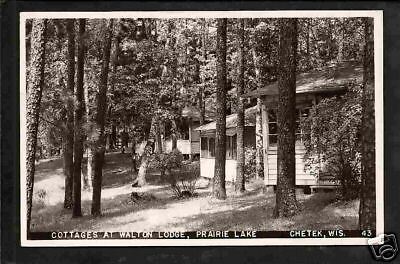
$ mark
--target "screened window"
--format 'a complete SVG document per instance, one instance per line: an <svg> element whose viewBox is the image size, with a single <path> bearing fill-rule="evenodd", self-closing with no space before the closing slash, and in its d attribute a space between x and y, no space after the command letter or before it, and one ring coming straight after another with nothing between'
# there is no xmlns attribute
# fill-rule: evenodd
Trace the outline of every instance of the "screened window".
<svg viewBox="0 0 400 264"><path fill-rule="evenodd" d="M232 145L231 138L230 136L226 136L226 158L228 159L232 159Z"/></svg>
<svg viewBox="0 0 400 264"><path fill-rule="evenodd" d="M231 136L232 140L232 155L233 159L237 159L237 137L235 134L232 138Z"/></svg>
<svg viewBox="0 0 400 264"><path fill-rule="evenodd" d="M201 157L204 158L211 158L215 157L215 138L203 137L201 137ZM237 151L237 144L236 139L237 139L236 135L232 136L226 136L226 158L229 159L236 159Z"/></svg>
<svg viewBox="0 0 400 264"><path fill-rule="evenodd" d="M301 128L301 124L303 120L309 116L309 108L305 108L303 109L296 109L296 142L300 142L303 143L304 141L304 137L305 133Z"/></svg>
<svg viewBox="0 0 400 264"><path fill-rule="evenodd" d="M268 119L269 133L268 137L269 141L269 144L272 146L276 146L277 144L277 135L278 131L277 120L276 109L269 109L268 112Z"/></svg>
<svg viewBox="0 0 400 264"><path fill-rule="evenodd" d="M208 157L215 157L215 138L209 138L208 151Z"/></svg>
<svg viewBox="0 0 400 264"><path fill-rule="evenodd" d="M237 148L236 135L232 136L226 136L226 159L236 159Z"/></svg>
<svg viewBox="0 0 400 264"><path fill-rule="evenodd" d="M270 146L276 146L278 142L277 143L278 139L277 137L278 133L277 110L275 109L272 109L268 110L268 123L269 133L268 137ZM296 117L295 132L296 142L299 143L303 143L304 141L304 131L301 130L301 125L300 125L302 121L303 120L309 116L309 108L304 108L300 109L296 109Z"/></svg>
<svg viewBox="0 0 400 264"><path fill-rule="evenodd" d="M207 158L208 156L208 138L206 137L201 137L201 157Z"/></svg>

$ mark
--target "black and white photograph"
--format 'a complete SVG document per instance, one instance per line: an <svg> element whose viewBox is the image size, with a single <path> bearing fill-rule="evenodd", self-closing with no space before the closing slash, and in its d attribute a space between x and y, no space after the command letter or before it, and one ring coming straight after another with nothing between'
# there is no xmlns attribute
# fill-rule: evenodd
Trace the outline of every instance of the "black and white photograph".
<svg viewBox="0 0 400 264"><path fill-rule="evenodd" d="M154 12L25 12L20 14L20 42L21 194L21 246L121 246L250 245L367 245L367 241L383 233L383 177L383 71L382 11L197 11Z"/></svg>

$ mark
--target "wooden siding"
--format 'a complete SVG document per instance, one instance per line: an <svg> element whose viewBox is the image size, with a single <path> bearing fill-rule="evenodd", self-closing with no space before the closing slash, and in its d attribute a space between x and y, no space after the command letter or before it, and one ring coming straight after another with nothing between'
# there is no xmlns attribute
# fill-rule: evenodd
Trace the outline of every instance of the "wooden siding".
<svg viewBox="0 0 400 264"><path fill-rule="evenodd" d="M191 143L191 154L200 154L200 141L194 142L193 140Z"/></svg>
<svg viewBox="0 0 400 264"><path fill-rule="evenodd" d="M209 178L213 178L214 176L214 169L215 159L213 158L200 158L200 172L202 177ZM225 176L225 180L229 182L233 182L236 178L236 160L226 160Z"/></svg>
<svg viewBox="0 0 400 264"><path fill-rule="evenodd" d="M304 170L305 165L305 161L303 159L305 151L304 146L297 144L296 147L296 160L295 158L296 166L296 185L315 185L317 180L313 175L311 175L309 171ZM267 160L266 158L268 172L264 174L266 174L266 181L265 181L267 185L276 185L277 175L277 146L273 147L269 147L268 152L264 155L267 155Z"/></svg>

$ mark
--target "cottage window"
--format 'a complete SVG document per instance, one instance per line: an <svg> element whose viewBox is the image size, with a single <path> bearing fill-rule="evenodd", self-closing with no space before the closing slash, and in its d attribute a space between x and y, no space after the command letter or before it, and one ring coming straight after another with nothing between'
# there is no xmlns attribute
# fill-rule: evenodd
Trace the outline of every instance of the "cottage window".
<svg viewBox="0 0 400 264"><path fill-rule="evenodd" d="M231 159L232 157L232 149L231 144L232 146L231 138L230 136L226 136L226 159Z"/></svg>
<svg viewBox="0 0 400 264"><path fill-rule="evenodd" d="M201 157L204 158L214 158L215 156L215 138L207 137L201 137ZM226 159L236 159L237 151L237 141L236 143L237 138L235 134L234 136L226 136Z"/></svg>
<svg viewBox="0 0 400 264"><path fill-rule="evenodd" d="M232 136L226 136L226 159L236 159L237 148L236 135Z"/></svg>
<svg viewBox="0 0 400 264"><path fill-rule="evenodd" d="M301 109L296 109L296 135L296 142L304 143L304 139L305 131L302 130L300 125L303 120L309 116L309 108L305 108Z"/></svg>
<svg viewBox="0 0 400 264"><path fill-rule="evenodd" d="M232 157L233 159L237 159L237 136L235 135L231 137L232 139Z"/></svg>
<svg viewBox="0 0 400 264"><path fill-rule="evenodd" d="M268 138L270 147L271 146L276 146L277 144L277 133L278 133L276 109L269 109L268 112L268 123L269 131Z"/></svg>
<svg viewBox="0 0 400 264"><path fill-rule="evenodd" d="M277 109L269 109L268 112L268 124L269 132L268 137L270 147L271 146L277 146L278 137ZM308 117L309 113L309 108L303 108L299 109L296 109L296 124L295 131L296 143L303 143L304 141L304 132L301 128L300 124L304 118Z"/></svg>
<svg viewBox="0 0 400 264"><path fill-rule="evenodd" d="M208 157L215 157L215 138L209 138L208 151Z"/></svg>
<svg viewBox="0 0 400 264"><path fill-rule="evenodd" d="M201 137L201 157L206 158L208 157L208 138L206 137Z"/></svg>

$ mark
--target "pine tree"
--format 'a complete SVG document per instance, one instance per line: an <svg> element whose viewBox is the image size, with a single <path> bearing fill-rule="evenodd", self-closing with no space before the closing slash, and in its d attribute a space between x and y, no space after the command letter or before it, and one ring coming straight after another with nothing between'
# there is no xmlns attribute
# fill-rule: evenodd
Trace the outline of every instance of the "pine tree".
<svg viewBox="0 0 400 264"><path fill-rule="evenodd" d="M279 48L279 55L280 63L279 67L278 86L279 91L278 106L278 168L276 198L276 204L274 214L277 217L283 217L295 215L297 211L297 204L295 192L295 135L296 79L296 62L297 40L297 19L289 18L282 18L279 22L280 39Z"/></svg>
<svg viewBox="0 0 400 264"><path fill-rule="evenodd" d="M42 95L44 80L45 53L46 41L46 33L47 19L34 19L32 24L31 43L29 74L27 86L26 122L26 164L27 172L26 176L27 200L27 232L30 232L31 215L35 168L35 159L37 142L37 138L39 122L39 113Z"/></svg>
<svg viewBox="0 0 400 264"><path fill-rule="evenodd" d="M73 192L73 181L74 165L73 161L74 147L74 104L73 100L75 81L75 19L69 19L66 21L67 41L67 91L68 95L67 112L67 119L65 141L65 151L64 155L65 169L65 191L64 208L72 208L73 198L72 196Z"/></svg>
<svg viewBox="0 0 400 264"><path fill-rule="evenodd" d="M217 82L216 105L216 129L215 152L215 163L213 185L213 196L218 199L226 199L225 178L226 148L226 90L227 86L226 63L226 56L227 48L226 44L227 34L227 18L217 19Z"/></svg>
<svg viewBox="0 0 400 264"><path fill-rule="evenodd" d="M105 121L107 105L107 97L106 99L109 69L113 24L113 19L111 19L106 21L105 38L102 49L103 53L102 58L102 64L99 82L99 87L97 99L97 110L95 119L96 125L96 139L94 145L93 162L94 166L93 170L93 186L92 201L91 214L98 217L101 213L101 200L102 178L102 171L104 160L106 143L105 136Z"/></svg>
<svg viewBox="0 0 400 264"><path fill-rule="evenodd" d="M85 45L84 41L85 27L86 22L85 19L79 19L79 38L78 43L77 66L77 78L75 98L76 104L75 114L74 133L74 167L73 198L73 210L72 217L78 217L82 215L81 208L81 177L83 153L83 147L84 137L83 126L85 107L83 82L84 78L84 61Z"/></svg>
<svg viewBox="0 0 400 264"><path fill-rule="evenodd" d="M361 230L372 229L373 231L376 227L376 209L375 205L376 201L375 178L375 126L374 103L374 33L373 18L364 18L364 32L365 36L364 57L364 63L363 67L364 71L363 82L362 107L361 143L362 147L361 152L361 164L362 170L361 175L362 179L361 194L359 213L359 226Z"/></svg>
<svg viewBox="0 0 400 264"><path fill-rule="evenodd" d="M238 192L244 192L245 188L245 184L244 165L245 161L244 150L244 122L245 118L244 111L243 93L245 84L244 81L244 19L239 19L238 50L239 48L239 76L238 78L239 80L237 88L237 143L237 164L236 173L235 190Z"/></svg>
<svg viewBox="0 0 400 264"><path fill-rule="evenodd" d="M257 98L257 102L256 123L255 127L256 133L256 177L259 178L263 178L264 173L263 166L263 144L262 121L262 112L261 114L262 106L262 102L261 98ZM260 66L259 59L257 55L254 46L252 49L252 53L255 72L255 77L257 84L257 89L259 89L261 82L260 70Z"/></svg>

